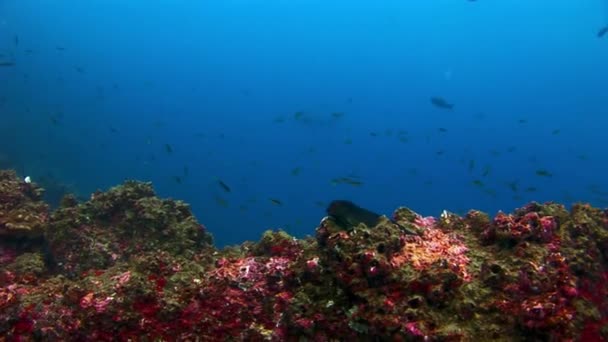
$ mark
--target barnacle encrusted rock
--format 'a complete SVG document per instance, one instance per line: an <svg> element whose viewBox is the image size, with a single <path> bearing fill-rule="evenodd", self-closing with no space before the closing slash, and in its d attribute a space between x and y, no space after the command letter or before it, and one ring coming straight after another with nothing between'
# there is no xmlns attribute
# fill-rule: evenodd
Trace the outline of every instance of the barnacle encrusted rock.
<svg viewBox="0 0 608 342"><path fill-rule="evenodd" d="M0 244L0 335L7 340L85 340L108 341L151 340L251 341L342 340L461 341L515 340L562 341L600 341L608 339L608 212L582 204L574 205L570 211L558 204L531 203L509 214L501 212L494 217L473 210L463 217L444 211L438 218L422 216L407 208L399 208L391 218L374 220L373 228L362 222L345 229L329 218L322 220L313 238L297 239L282 231L266 231L260 241L218 250L211 245L211 239L183 202L157 199L149 183L129 182L105 192L96 192L88 202L79 203L68 196L46 226L54 263L45 263L42 254ZM20 197L0 197L0 207L19 202Z"/></svg>
<svg viewBox="0 0 608 342"><path fill-rule="evenodd" d="M6 171L0 170L0 236L7 237L21 237L34 238L43 235L48 217L48 205L41 201L43 190L34 183L28 182L18 178L14 171Z"/></svg>
<svg viewBox="0 0 608 342"><path fill-rule="evenodd" d="M106 192L97 192L92 195L90 200L80 204L65 200L59 209L52 214L47 235L51 251L59 267L70 274L78 274L90 269L104 269L140 253L149 252L179 255L188 258L193 256L193 250L210 247L212 242L211 236L196 220L185 202L157 198L151 184L127 180L123 185L115 187Z"/></svg>

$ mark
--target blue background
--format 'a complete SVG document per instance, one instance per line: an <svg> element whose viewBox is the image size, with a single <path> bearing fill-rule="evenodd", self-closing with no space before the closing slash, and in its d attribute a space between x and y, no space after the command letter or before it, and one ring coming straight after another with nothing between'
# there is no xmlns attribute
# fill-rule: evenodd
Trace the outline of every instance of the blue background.
<svg viewBox="0 0 608 342"><path fill-rule="evenodd" d="M510 211L530 201L589 202L598 206L608 206L606 131L608 124L608 37L597 38L598 29L608 24L608 8L602 0L421 1L233 0L211 1L9 1L0 1L0 61L15 61L14 67L0 67L0 167L12 167L44 184L62 184L86 198L91 191L110 188L126 179L151 180L160 196L185 200L222 245L257 239L266 228L283 228L297 236L312 234L331 199L348 199L377 212L388 214L403 204L425 215L438 215L444 208L461 214L473 207L493 214L499 210ZM438 95L456 106L451 110L437 108L429 100ZM332 184L332 178L357 177L364 185ZM233 190L228 194L218 184L219 178ZM538 176L537 170L548 170L552 177ZM270 198L279 199L284 205L273 204Z"/></svg>

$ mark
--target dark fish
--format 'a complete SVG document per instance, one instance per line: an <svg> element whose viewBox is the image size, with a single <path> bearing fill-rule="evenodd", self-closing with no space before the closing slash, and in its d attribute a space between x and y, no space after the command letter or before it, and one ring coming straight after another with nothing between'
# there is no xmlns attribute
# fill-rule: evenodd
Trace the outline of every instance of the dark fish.
<svg viewBox="0 0 608 342"><path fill-rule="evenodd" d="M182 184L182 177L178 176L173 176L174 181L178 184Z"/></svg>
<svg viewBox="0 0 608 342"><path fill-rule="evenodd" d="M280 206L284 205L283 204L282 201L279 200L274 198L269 198L270 202L275 205Z"/></svg>
<svg viewBox="0 0 608 342"><path fill-rule="evenodd" d="M0 67L11 67L15 65L15 63L11 61L0 61Z"/></svg>
<svg viewBox="0 0 608 342"><path fill-rule="evenodd" d="M484 185L484 183L480 180L477 179L472 182L473 184L474 185L479 187L483 187Z"/></svg>
<svg viewBox="0 0 608 342"><path fill-rule="evenodd" d="M85 69L84 68L79 66L75 66L74 69L75 67L75 71L77 71L77 72L82 74L85 73Z"/></svg>
<svg viewBox="0 0 608 342"><path fill-rule="evenodd" d="M475 167L475 161L476 160L472 159L470 161L469 159L468 169L469 174L470 172L471 174Z"/></svg>
<svg viewBox="0 0 608 342"><path fill-rule="evenodd" d="M231 188L225 183L221 180L218 180L218 183L221 188L226 192L231 192Z"/></svg>
<svg viewBox="0 0 608 342"><path fill-rule="evenodd" d="M225 199L219 196L216 196L215 199L216 204L222 207L227 208L229 207L229 202Z"/></svg>
<svg viewBox="0 0 608 342"><path fill-rule="evenodd" d="M301 119L304 115L304 113L300 111L296 112L294 114L294 119L297 120Z"/></svg>
<svg viewBox="0 0 608 342"><path fill-rule="evenodd" d="M603 27L597 32L597 37L600 38L601 38L608 33L608 25L607 25Z"/></svg>
<svg viewBox="0 0 608 342"><path fill-rule="evenodd" d="M443 133L446 133L448 130L445 128L439 128L438 130Z"/></svg>
<svg viewBox="0 0 608 342"><path fill-rule="evenodd" d="M292 169L291 174L294 176L296 176L300 174L301 170L301 168L299 167L295 167L297 168Z"/></svg>
<svg viewBox="0 0 608 342"><path fill-rule="evenodd" d="M65 51L65 48L60 46L57 46L56 49L58 51Z"/></svg>
<svg viewBox="0 0 608 342"><path fill-rule="evenodd" d="M517 180L513 180L515 181L507 182L506 184L513 192L517 192L519 187L518 186L518 182Z"/></svg>
<svg viewBox="0 0 608 342"><path fill-rule="evenodd" d="M525 119L519 119L518 122L520 124L526 124L528 121Z"/></svg>
<svg viewBox="0 0 608 342"><path fill-rule="evenodd" d="M381 222L382 216L374 212L358 206L352 202L347 200L333 200L326 209L327 214L340 226L346 229L351 229L362 223L369 227L374 227ZM417 233L407 228L402 226L391 220L395 224L396 224L408 234L417 235Z"/></svg>
<svg viewBox="0 0 608 342"><path fill-rule="evenodd" d="M536 175L543 177L551 177L553 176L552 173L551 173L545 169L539 169L535 171Z"/></svg>
<svg viewBox="0 0 608 342"><path fill-rule="evenodd" d="M359 186L363 185L363 182L353 178L349 177L342 177L338 178L335 178L331 180L332 185L343 184L345 184L355 186Z"/></svg>
<svg viewBox="0 0 608 342"><path fill-rule="evenodd" d="M441 97L431 97L430 100L433 105L440 108L445 109L449 109L447 110L453 109L454 105L448 102L448 101Z"/></svg>
<svg viewBox="0 0 608 342"><path fill-rule="evenodd" d="M345 113L343 112L333 112L332 114L331 112L332 117L338 119L336 118L340 118L343 117Z"/></svg>
<svg viewBox="0 0 608 342"><path fill-rule="evenodd" d="M171 154L173 151L173 149L171 145L169 144L165 144L165 149L168 154Z"/></svg>
<svg viewBox="0 0 608 342"><path fill-rule="evenodd" d="M490 165L486 165L484 168L483 172L482 173L482 177L485 177L489 175L491 171L491 167Z"/></svg>

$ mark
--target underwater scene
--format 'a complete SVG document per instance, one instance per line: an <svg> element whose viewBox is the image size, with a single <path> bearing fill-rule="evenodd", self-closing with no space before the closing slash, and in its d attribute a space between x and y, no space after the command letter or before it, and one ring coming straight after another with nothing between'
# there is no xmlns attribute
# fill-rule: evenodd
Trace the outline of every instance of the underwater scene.
<svg viewBox="0 0 608 342"><path fill-rule="evenodd" d="M0 341L608 341L608 155L605 148L608 123L608 1L604 0L423 0L350 1L286 0L167 1L117 0L58 1L0 0Z"/></svg>

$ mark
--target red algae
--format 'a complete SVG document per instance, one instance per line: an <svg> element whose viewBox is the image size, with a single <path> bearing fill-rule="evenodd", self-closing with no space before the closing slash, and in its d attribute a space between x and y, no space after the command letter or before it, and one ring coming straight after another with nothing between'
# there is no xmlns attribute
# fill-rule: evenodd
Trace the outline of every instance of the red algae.
<svg viewBox="0 0 608 342"><path fill-rule="evenodd" d="M32 244L16 244L8 238L0 241L0 340L128 341L133 340L249 340L253 341L373 339L402 341L531 340L601 341L608 339L608 212L581 203L568 210L556 203L531 203L511 213L499 213L493 218L475 210L462 217L446 212L436 217L423 217L407 208L398 208L390 219L379 219L373 228L362 223L344 228L329 218L322 219L314 238L296 239L283 232L266 231L259 241L220 250L213 247L211 237L196 220L185 203L157 198L150 184L131 181L105 192L96 193L82 204L69 197L51 215L36 195L42 190L22 183L13 172L0 172L0 222L12 222L15 208L32 218L27 229L13 235ZM42 238L49 248L40 248Z"/></svg>

